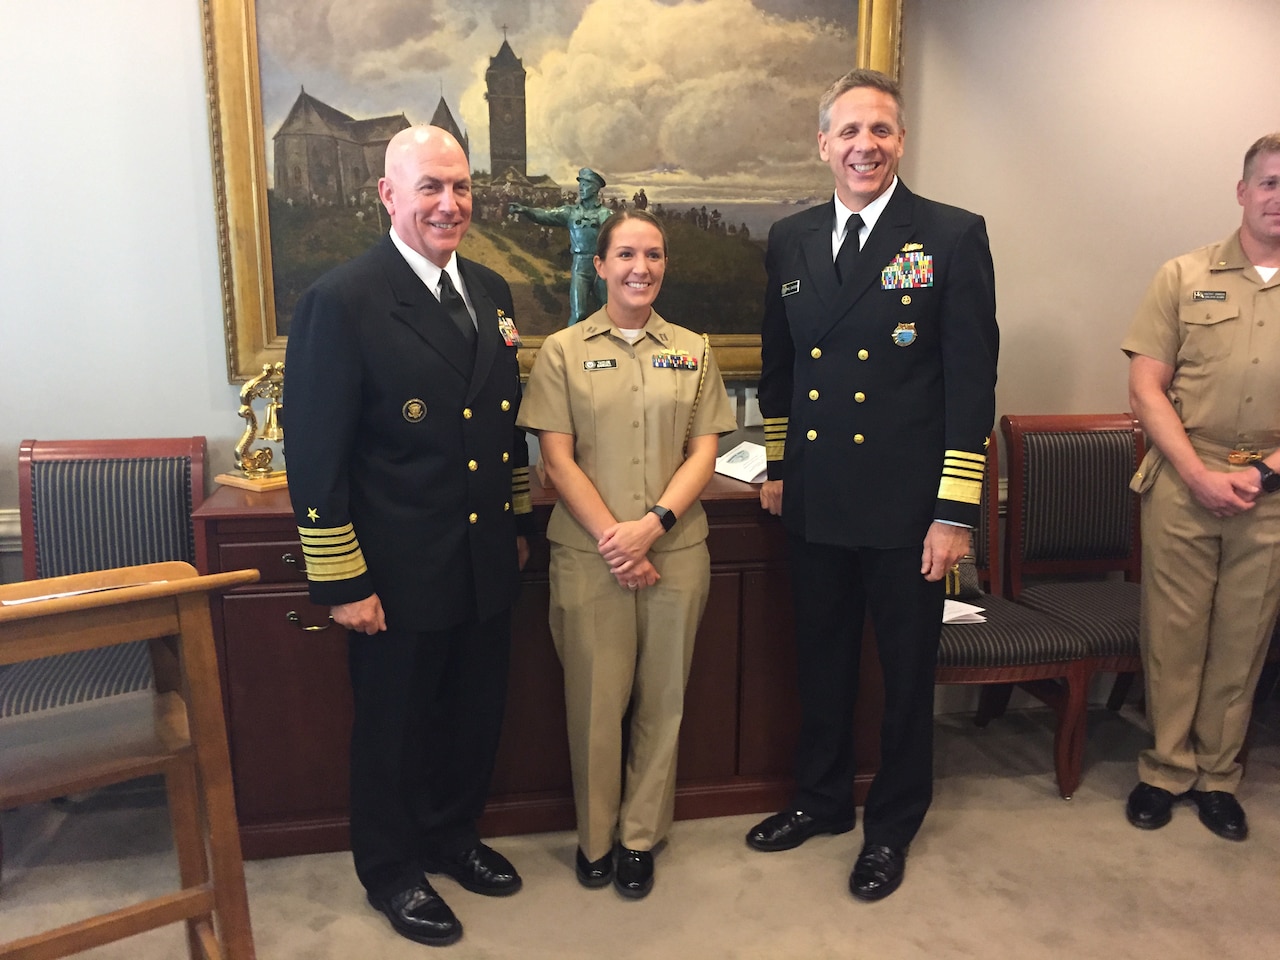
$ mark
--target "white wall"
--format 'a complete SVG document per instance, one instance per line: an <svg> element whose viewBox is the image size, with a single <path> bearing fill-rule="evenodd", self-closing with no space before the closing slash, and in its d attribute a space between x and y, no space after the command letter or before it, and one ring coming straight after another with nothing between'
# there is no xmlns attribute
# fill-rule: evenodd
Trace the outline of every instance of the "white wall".
<svg viewBox="0 0 1280 960"><path fill-rule="evenodd" d="M917 192L982 213L987 218L995 262L1002 341L998 413L1097 412L1127 410L1127 360L1117 347L1158 264L1175 255L1222 238L1240 224L1235 188L1244 151L1258 136L1280 128L1280 3L1270 0L905 0L903 82L908 116L903 178Z"/></svg>
<svg viewBox="0 0 1280 960"><path fill-rule="evenodd" d="M0 16L0 107L7 131L0 159L0 364L0 508L17 506L16 451L21 439L207 435L215 472L229 467L242 423L236 416L238 388L226 382L199 0L49 0L39 3L4 0Z"/></svg>
<svg viewBox="0 0 1280 960"><path fill-rule="evenodd" d="M909 130L903 176L915 190L987 215L996 262L1004 343L999 392L1000 412L1084 411L1125 408L1125 362L1116 346L1151 273L1164 258L1223 236L1239 222L1233 192L1242 151L1259 133L1280 128L1280 2L1254 0L906 0L905 67ZM0 111L8 131L0 160L0 510L16 505L16 447L22 437L208 435L215 472L228 468L240 425L235 388L226 382L198 0L47 0L43 4L4 0L0 36Z"/></svg>

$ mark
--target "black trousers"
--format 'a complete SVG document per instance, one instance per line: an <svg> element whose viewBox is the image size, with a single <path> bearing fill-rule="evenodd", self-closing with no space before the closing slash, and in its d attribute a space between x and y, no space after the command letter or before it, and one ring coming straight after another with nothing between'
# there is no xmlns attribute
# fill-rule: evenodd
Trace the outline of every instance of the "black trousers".
<svg viewBox="0 0 1280 960"><path fill-rule="evenodd" d="M421 877L423 858L461 853L478 843L476 823L485 805L505 708L511 629L509 608L497 617L440 631L418 632L390 630L373 636L349 634L349 664L354 700L350 774L352 851L359 880L373 896L386 896L412 885Z"/></svg>
<svg viewBox="0 0 1280 960"><path fill-rule="evenodd" d="M853 712L858 688L863 622L869 610L883 671L885 700L879 769L870 788L864 813L865 843L905 848L918 831L932 798L933 714L934 678L945 590L944 582L927 582L920 573L921 546L891 549L849 548L810 543L793 535L790 546L802 722L797 749L795 807L818 817L850 819L854 812Z"/></svg>

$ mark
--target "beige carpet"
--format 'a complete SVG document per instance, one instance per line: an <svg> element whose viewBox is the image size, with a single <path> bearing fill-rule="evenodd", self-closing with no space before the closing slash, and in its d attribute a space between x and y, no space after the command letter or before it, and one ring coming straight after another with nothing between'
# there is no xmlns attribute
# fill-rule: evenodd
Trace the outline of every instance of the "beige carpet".
<svg viewBox="0 0 1280 960"><path fill-rule="evenodd" d="M1084 784L1070 803L1058 798L1050 769L1050 719L1042 712L1015 713L979 731L964 716L939 717L936 801L908 860L906 882L890 899L870 906L851 900L845 883L862 834L816 838L798 850L775 854L753 853L742 841L755 816L679 822L657 860L656 891L642 902L625 901L609 889L586 891L573 879L573 836L563 832L495 840L526 878L523 891L507 900L478 897L443 879L436 885L466 925L463 941L441 951L403 941L365 902L346 853L250 862L246 869L258 954L265 960L372 960L433 956L469 960L576 960L580 958L710 960L842 960L1127 958L1256 960L1277 956L1280 858L1280 706L1273 701L1257 719L1250 769L1239 795L1250 817L1252 835L1241 845L1219 839L1202 827L1190 805L1178 805L1173 823L1159 832L1139 832L1125 822L1121 805L1133 782L1135 753L1148 739L1136 714L1092 712ZM162 794L145 788L101 793L62 806L27 808L2 815L7 860L0 892L0 942L117 905L175 882ZM159 960L186 955L176 927L82 955L103 960Z"/></svg>

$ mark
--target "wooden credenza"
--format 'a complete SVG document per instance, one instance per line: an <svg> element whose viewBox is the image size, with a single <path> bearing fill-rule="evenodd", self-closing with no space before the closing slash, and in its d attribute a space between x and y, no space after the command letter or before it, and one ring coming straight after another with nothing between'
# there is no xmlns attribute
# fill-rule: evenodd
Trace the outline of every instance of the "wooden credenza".
<svg viewBox="0 0 1280 960"><path fill-rule="evenodd" d="M351 711L344 630L328 625L327 610L308 602L303 559L286 490L258 494L222 486L195 513L197 551L202 574L254 566L262 580L214 599L212 613L222 678L238 814L245 857L260 858L347 849L348 757ZM793 748L798 724L791 605L784 528L759 508L757 488L716 475L703 498L710 522L711 594L697 639L680 745L676 817L691 818L777 810L790 798ZM548 629L548 545L542 536L535 538L516 610L506 718L482 832L497 835L573 828L574 821L561 672ZM882 692L874 644L866 642L855 734L860 804L877 763ZM533 500L539 531L544 530L556 494L543 490L533 476Z"/></svg>

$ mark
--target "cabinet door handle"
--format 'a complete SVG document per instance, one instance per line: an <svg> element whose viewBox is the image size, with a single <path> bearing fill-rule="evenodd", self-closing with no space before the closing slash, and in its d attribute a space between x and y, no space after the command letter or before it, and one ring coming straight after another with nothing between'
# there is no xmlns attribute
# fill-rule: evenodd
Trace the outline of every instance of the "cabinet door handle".
<svg viewBox="0 0 1280 960"><path fill-rule="evenodd" d="M328 617L328 622L320 625L302 625L300 617L296 611L291 610L285 615L288 621L297 625L303 630L309 632L323 631L329 629L334 623L332 616Z"/></svg>
<svg viewBox="0 0 1280 960"><path fill-rule="evenodd" d="M298 558L294 554L286 552L280 558L282 563L287 566L291 567L300 572L305 573L307 568L300 563Z"/></svg>

